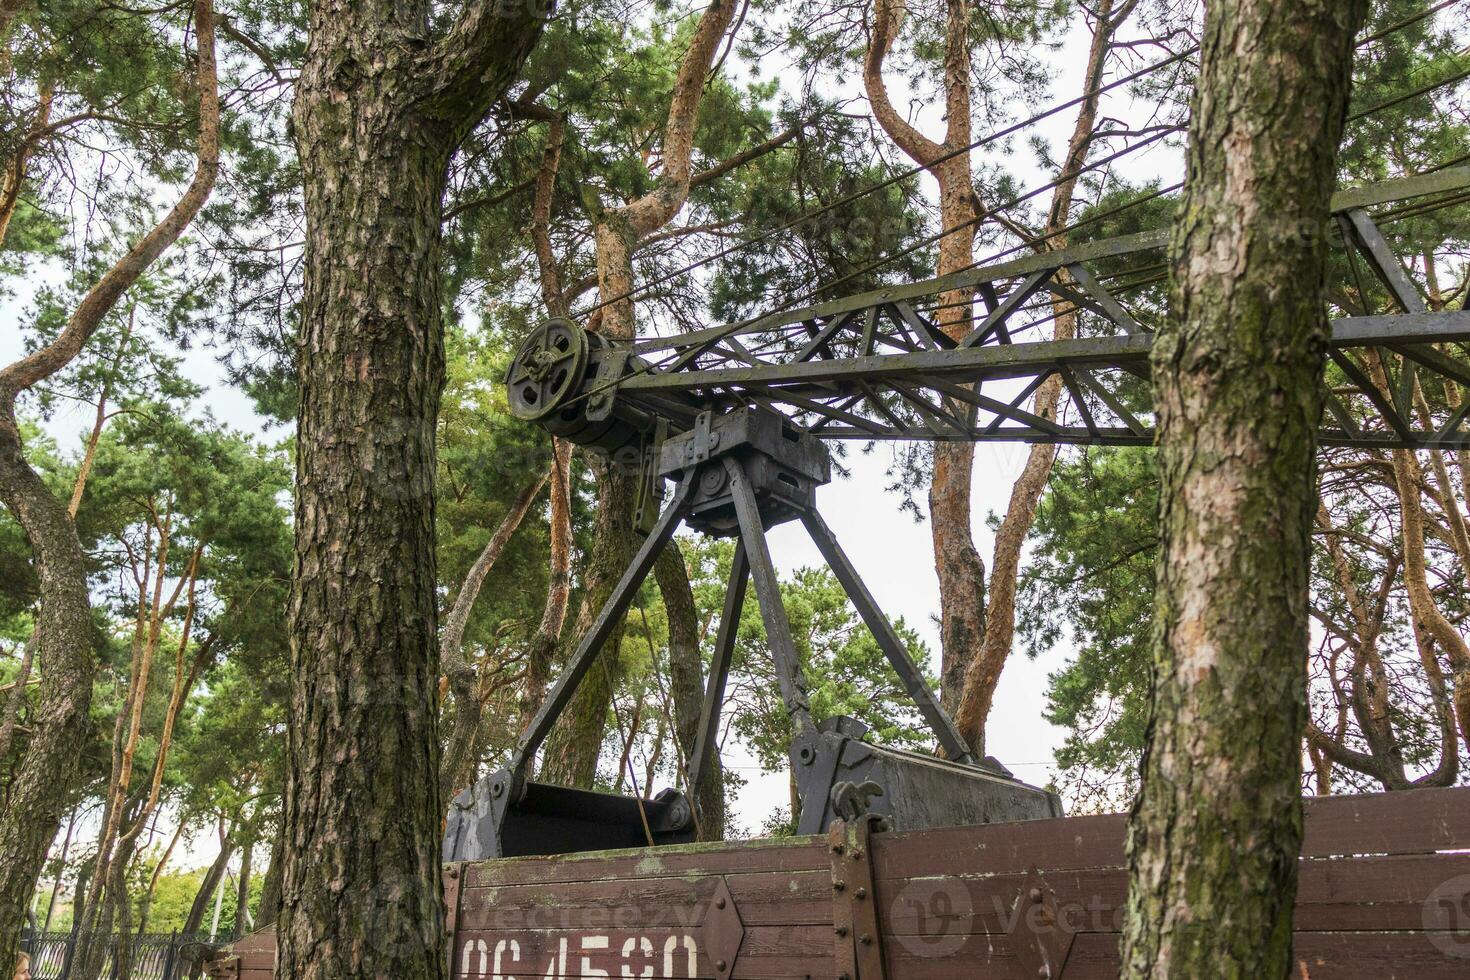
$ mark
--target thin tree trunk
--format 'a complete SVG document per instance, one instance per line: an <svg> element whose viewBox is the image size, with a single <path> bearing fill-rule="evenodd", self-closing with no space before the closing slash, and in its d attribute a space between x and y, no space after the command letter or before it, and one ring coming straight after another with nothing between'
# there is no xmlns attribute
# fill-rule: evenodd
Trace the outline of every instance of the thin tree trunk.
<svg viewBox="0 0 1470 980"><path fill-rule="evenodd" d="M946 0L944 78L947 126L943 143L928 139L893 107L883 75L883 64L902 27L907 7L897 0L873 0L870 44L864 62L864 88L880 125L914 162L931 168L940 190L940 223L948 232L940 241L937 274L944 277L971 265L979 210L973 187L970 153L962 152L939 164L931 163L972 143L970 68L970 9L966 0ZM967 672L982 646L986 630L986 568L973 541L971 503L975 446L967 443L936 444L928 498L931 534L940 596L941 702L951 714L959 708ZM953 338L962 338L972 326L972 293L961 289L940 296L939 325Z"/></svg>
<svg viewBox="0 0 1470 980"><path fill-rule="evenodd" d="M54 341L0 371L0 497L27 536L40 577L41 607L33 633L36 660L42 675L30 742L11 786L9 804L0 815L0 963L14 961L24 913L49 847L57 832L80 761L76 748L87 740L95 638L86 579L88 568L72 518L26 459L15 411L18 395L55 374L74 360L124 293L191 223L211 193L218 169L219 106L214 51L212 0L195 0L194 21L198 52L196 78L200 107L196 172L188 188L163 220L140 239L86 294Z"/></svg>
<svg viewBox="0 0 1470 980"><path fill-rule="evenodd" d="M1007 509L996 534L987 590L984 627L979 647L963 673L963 691L953 712L960 732L978 753L985 754L986 725L997 687L1014 642L1017 590L1021 553L1056 458L1057 446L1040 444L1031 447L1021 474L1013 485ZM1096 91L1102 83L1115 33L1135 7L1128 3L1115 17L1113 0L1099 0L1092 12L1095 22L1092 44L1082 86L1083 97L1060 173L1070 176L1055 187L1045 230L1044 249L1057 250L1068 248L1067 228L1081 171L1093 141L1100 101ZM1071 340L1076 334L1078 314L1070 300L1053 298L1054 340ZM1056 419L1062 380L1055 375L1042 384L1035 396L1033 412L1041 418Z"/></svg>
<svg viewBox="0 0 1470 980"><path fill-rule="evenodd" d="M556 439L551 474L550 541L548 595L537 631L527 650L527 666L518 710L524 727L535 716L544 701L550 680L552 664L563 628L570 595L571 536L570 491L570 466L573 444Z"/></svg>
<svg viewBox="0 0 1470 980"><path fill-rule="evenodd" d="M261 896L255 922L257 929L273 925L278 917L281 900L282 873L284 857L281 837L278 830L272 842L269 864L263 883Z"/></svg>
<svg viewBox="0 0 1470 980"><path fill-rule="evenodd" d="M463 638L468 619L486 578L508 542L520 525L548 479L548 474L543 474L524 487L468 572L446 620L440 643L442 669L455 699L454 726L446 742L440 773L440 788L443 799L451 799L468 785L467 773L473 768L469 761L475 737L481 723L482 705L478 696L478 676L475 668L464 655Z"/></svg>
<svg viewBox="0 0 1470 980"><path fill-rule="evenodd" d="M569 603L572 542L570 503L570 468L573 446L570 442L554 439L550 478L548 592L541 620L526 652L526 672L521 687L518 709L523 729L530 722L544 702ZM536 178L530 232L537 260L543 300L550 316L569 316L570 302L562 285L561 269L552 243L550 227L566 124L564 115L546 109L541 117L550 123L540 169Z"/></svg>
<svg viewBox="0 0 1470 980"><path fill-rule="evenodd" d="M701 101L714 57L733 21L738 4L733 0L711 0L696 26L682 60L671 99L663 137L660 176L653 190L629 204L606 211L598 218L594 231L599 295L607 306L602 311L601 332L615 340L633 340L637 334L632 297L634 282L632 256L642 240L674 218L686 202L692 177L692 154ZM565 644L576 644L585 633L639 544L631 522L638 483L636 465L611 459L593 467L598 481L598 515L592 552L582 574L584 589L575 629ZM620 672L616 656L623 629L619 626L598 657L607 667L590 671L548 742L543 770L548 781L574 786L589 786L594 778L615 683Z"/></svg>
<svg viewBox="0 0 1470 980"><path fill-rule="evenodd" d="M94 878L88 904L92 910L83 920L85 929L93 929L97 900L105 883L109 888L116 879L111 870L121 853L124 867L138 837L153 814L158 801L176 722L192 683L208 655L213 641L202 646L194 662L194 669L186 671L184 657L192 636L199 564L205 545L197 545L171 596L165 600L162 593L170 538L171 515L160 521L159 526L159 549L153 569L152 599L136 623L129 688L114 736L122 741L121 750L114 746L113 769L108 782L108 799L97 856L99 872ZM172 615L182 590L187 589L187 606L176 653L172 686L146 798L140 801L128 830L124 817L136 751L141 741L143 716L155 654L161 642L163 621ZM149 573L145 567L137 581L147 584ZM140 595L147 596L148 588L141 588Z"/></svg>
<svg viewBox="0 0 1470 980"><path fill-rule="evenodd" d="M49 122L54 95L50 82L43 81L40 86L37 110L30 127L0 181L0 244L4 243L28 175L30 159ZM8 40L8 18L0 12L0 39ZM8 56L8 42L5 48Z"/></svg>
<svg viewBox="0 0 1470 980"><path fill-rule="evenodd" d="M221 846L219 853L206 872L192 903L181 932L187 935L200 932L206 915L224 877L229 860L234 856L234 842L222 835Z"/></svg>
<svg viewBox="0 0 1470 980"><path fill-rule="evenodd" d="M129 308L127 323L109 372L104 376L96 407L93 426L88 436L82 461L79 466L68 508L71 517L75 518L82 502L101 438L109 417L107 409L114 379L128 350L135 325L136 303Z"/></svg>
<svg viewBox="0 0 1470 980"><path fill-rule="evenodd" d="M428 41L432 5L425 0L385 3L315 0L308 6L309 36L292 116L305 190L306 245L297 365L299 381L294 575L288 626L292 672L284 811L283 903L278 924L280 974L298 980L385 976L408 980L445 977L440 835L444 810L439 785L437 598L434 523L435 434L444 373L440 254L443 199L450 156L513 82L545 24L539 5L469 0L438 40Z"/></svg>
<svg viewBox="0 0 1470 980"><path fill-rule="evenodd" d="M237 938L246 934L252 927L249 906L253 851L253 843L248 840L241 845L241 864L237 879L237 902L234 927L234 934Z"/></svg>
<svg viewBox="0 0 1470 980"><path fill-rule="evenodd" d="M1392 455L1394 477L1402 514L1401 527L1404 558L1404 582L1416 628L1440 647L1448 657L1452 671L1455 709L1464 743L1470 751L1470 649L1461 633L1439 608L1429 587L1425 543L1425 519L1420 489L1424 482L1423 474L1415 454L1408 450L1393 450ZM1379 388L1387 388L1387 377L1378 351L1369 351L1369 372Z"/></svg>
<svg viewBox="0 0 1470 980"><path fill-rule="evenodd" d="M1353 44L1367 0L1302 0L1289 4L1247 0L1217 0L1207 6L1197 93L1189 140L1189 174L1172 245L1172 310L1153 351L1162 499L1153 699L1129 846L1130 886L1123 944L1124 978L1242 978L1284 980L1292 971L1292 919L1302 827L1301 742L1307 719L1308 590L1316 444L1328 328L1324 297L1331 195L1350 88Z"/></svg>
<svg viewBox="0 0 1470 980"><path fill-rule="evenodd" d="M582 596L572 630L564 635L563 646L576 644L588 631L638 545L632 522L637 473L630 468L610 459L593 457L590 461L599 488L598 507L591 549L581 569ZM548 740L541 768L541 779L559 785L589 787L594 781L614 689L623 672L618 652L624 630L621 623L604 645L598 664L587 673L573 699Z"/></svg>
<svg viewBox="0 0 1470 980"><path fill-rule="evenodd" d="M58 873L54 879L47 905L46 914L39 930L43 933L49 932L66 864L77 822L78 811L75 807L68 817L67 826L58 862Z"/></svg>

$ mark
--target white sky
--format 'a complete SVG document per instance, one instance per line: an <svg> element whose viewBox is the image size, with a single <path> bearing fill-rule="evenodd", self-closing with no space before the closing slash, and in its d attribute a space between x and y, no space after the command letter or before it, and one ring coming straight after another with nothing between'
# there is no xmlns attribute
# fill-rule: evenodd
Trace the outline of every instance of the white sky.
<svg viewBox="0 0 1470 980"><path fill-rule="evenodd" d="M902 617L920 633L937 659L939 644L935 618L939 605L928 522L901 511L899 498L885 491L893 448L880 445L873 453L852 452L844 462L852 474L823 489L818 497L824 514L883 609L893 618ZM1006 666L992 710L987 750L1029 783L1044 784L1055 770L1053 753L1064 733L1041 719L1048 674L1062 667L1072 652L1063 646L1034 661L1017 653ZM977 446L973 502L975 542L988 567L994 539L985 522L988 513L1004 513L1013 481L1023 466L1027 450L1023 445L986 443ZM751 833L789 799L786 773L761 774L743 748L727 744L726 762L750 782L734 802L733 817L740 828ZM207 389L198 404L235 427L248 430L262 428L248 399L226 382L210 351L200 347L184 354L185 372ZM1057 73L1047 104L1069 100L1079 93L1088 37L1080 30L1053 59ZM774 558L783 573L821 564L820 556L798 523L777 528L771 535ZM18 298L0 303L0 362L7 363L22 351L17 319L32 289L56 274L43 268L21 285ZM1129 160L1129 178L1134 181L1158 173L1178 174L1178 154L1161 148ZM214 858L213 832L207 830L195 841L181 846L174 867L199 866ZM49 428L65 448L76 444L76 436L89 424L84 408L57 417ZM1058 151L1072 128L1072 114L1065 111L1038 129ZM1026 188L1043 184L1053 175L1023 168L1024 147L1008 163ZM940 132L938 118L919 119L932 134ZM1119 95L1112 114L1126 115L1127 98ZM976 122L977 137L989 128L983 119ZM895 78L895 102L906 104Z"/></svg>

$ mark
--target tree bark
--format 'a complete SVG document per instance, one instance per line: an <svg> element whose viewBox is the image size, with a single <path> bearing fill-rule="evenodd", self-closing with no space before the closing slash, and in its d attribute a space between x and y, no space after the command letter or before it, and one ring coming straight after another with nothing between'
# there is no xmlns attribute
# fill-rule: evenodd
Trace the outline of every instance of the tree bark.
<svg viewBox="0 0 1470 980"><path fill-rule="evenodd" d="M1286 4L1254 0L1215 0L1207 9L1188 157L1189 175L1172 243L1171 315L1156 341L1153 370L1159 433L1161 510L1153 701L1129 844L1130 886L1123 946L1124 978L1286 978L1291 971L1292 918L1302 826L1301 741L1306 722L1307 605L1316 444L1328 328L1324 295L1331 193L1350 89L1354 37L1365 16L1366 0L1307 0Z"/></svg>
<svg viewBox="0 0 1470 980"><path fill-rule="evenodd" d="M548 593L541 621L527 651L526 675L523 680L519 708L523 726L528 724L543 704L551 676L552 664L564 625L570 594L570 575L572 539L570 505L570 466L573 444L562 440L555 440L551 475L550 541Z"/></svg>
<svg viewBox="0 0 1470 980"><path fill-rule="evenodd" d="M222 834L220 852L207 870L193 901L181 932L185 934L197 933L201 930L204 918L223 879L229 862L234 852L234 842Z"/></svg>
<svg viewBox="0 0 1470 980"><path fill-rule="evenodd" d="M1438 645L1449 659L1453 678L1452 690L1462 738L1470 752L1470 645L1439 608L1429 587L1425 547L1425 521L1420 488L1423 484L1423 473L1414 454L1406 449L1392 452L1394 477L1401 505L1401 526L1404 556L1404 581L1416 630ZM1371 366L1375 381L1386 381L1382 365L1374 351Z"/></svg>
<svg viewBox="0 0 1470 980"><path fill-rule="evenodd" d="M292 673L284 812L283 902L278 925L280 974L297 980L390 977L404 980L446 976L439 835L444 811L439 788L437 601L434 526L435 433L444 369L439 257L447 166L456 147L510 86L540 34L545 12L535 5L469 0L443 36L427 38L432 5L422 0L394 3L315 0L309 9L309 39L292 116L305 190L306 252L297 370L300 381L294 571L289 621Z"/></svg>
<svg viewBox="0 0 1470 980"><path fill-rule="evenodd" d="M632 523L637 475L630 467L609 459L593 457L591 462L599 490L592 545L580 571L584 589L572 630L565 637L563 646L576 644L591 628L593 622L637 547L637 537ZM554 784L589 788L594 781L616 681L621 676L620 648L624 627L620 623L598 654L598 663L588 672L548 740L541 768L541 779Z"/></svg>
<svg viewBox="0 0 1470 980"><path fill-rule="evenodd" d="M257 929L273 925L277 919L281 902L281 887L284 855L278 831L272 845L269 863L263 883L261 896L255 922Z"/></svg>
<svg viewBox="0 0 1470 980"><path fill-rule="evenodd" d="M238 938L251 930L251 918L249 910L250 888L253 853L253 842L247 839L241 846L241 863L237 881L236 899L237 903L233 934Z"/></svg>
<svg viewBox="0 0 1470 980"><path fill-rule="evenodd" d="M196 84L199 96L199 129L196 170L188 188L160 223L150 230L88 291L54 341L0 371L0 497L23 530L34 555L40 581L41 604L33 634L36 661L42 674L30 742L10 787L9 803L0 817L0 962L13 962L26 908L50 845L57 832L80 761L75 747L85 741L88 728L95 638L87 585L87 561L66 505L55 497L26 459L15 411L19 394L59 372L78 355L123 294L192 222L211 192L219 168L219 106L214 52L213 9L210 0L196 0L194 15L198 49Z"/></svg>
<svg viewBox="0 0 1470 980"><path fill-rule="evenodd" d="M944 75L947 127L942 144L927 138L894 108L883 75L884 62L901 29L907 7L899 0L873 0L870 40L864 63L864 88L877 119L893 141L919 165L929 167L940 188L940 221L943 229L956 229L940 239L937 274L942 277L970 266L979 214L969 152L958 153L941 163L934 162L972 143L970 70L970 5L964 0L946 0ZM940 594L941 702L951 714L958 710L967 672L982 645L986 629L986 567L973 542L971 504L974 446L967 443L936 444L928 498L931 533ZM938 322L949 336L960 339L970 330L973 294L963 290L941 295Z"/></svg>
<svg viewBox="0 0 1470 980"><path fill-rule="evenodd" d="M41 81L37 108L31 127L25 135L0 180L0 246L4 243L28 176L30 160L48 125L55 92L48 81ZM8 41L9 20L0 6L0 41ZM8 56L8 42L5 49Z"/></svg>

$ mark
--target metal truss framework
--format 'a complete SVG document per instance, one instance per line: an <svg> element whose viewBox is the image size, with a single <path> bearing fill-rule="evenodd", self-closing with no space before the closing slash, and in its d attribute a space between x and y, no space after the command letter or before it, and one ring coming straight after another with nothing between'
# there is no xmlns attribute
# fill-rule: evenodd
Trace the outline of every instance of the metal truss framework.
<svg viewBox="0 0 1470 980"><path fill-rule="evenodd" d="M939 278L634 345L626 375L611 381L616 399L685 429L700 410L720 414L742 405L775 409L812 436L850 440L1005 441L1109 445L1150 445L1154 436L1149 396L1150 356L1155 330L1130 294L1164 280L1168 231L1158 230L1015 259ZM1332 320L1331 383L1320 440L1324 446L1389 448L1470 445L1470 400L1447 420L1419 420L1412 409L1415 381L1436 378L1470 386L1470 364L1454 346L1470 342L1470 312L1431 312L1380 227L1387 219L1463 206L1470 198L1470 167L1343 191L1332 201L1338 253L1346 253L1353 283L1340 294L1361 297L1380 289L1398 309L1395 313L1345 316ZM1036 389L1058 376L1068 397L1055 422L1024 408ZM937 325L942 295L963 294L969 332L956 342ZM1065 341L1043 340L1057 315L1079 310L1091 336ZM1361 363L1362 350L1389 351L1390 390L1379 390Z"/></svg>

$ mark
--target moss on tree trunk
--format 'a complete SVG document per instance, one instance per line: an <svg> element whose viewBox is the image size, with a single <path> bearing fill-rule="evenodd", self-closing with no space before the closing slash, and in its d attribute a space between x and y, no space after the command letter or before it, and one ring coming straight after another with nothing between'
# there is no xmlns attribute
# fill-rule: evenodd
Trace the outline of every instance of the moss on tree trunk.
<svg viewBox="0 0 1470 980"><path fill-rule="evenodd" d="M1154 375L1160 436L1161 544L1155 629L1155 688L1140 798L1134 808L1129 853L1131 884L1124 944L1124 977L1284 979L1291 968L1291 930L1301 832L1301 740L1306 718L1307 595L1311 525L1316 505L1313 479L1327 329L1323 296L1330 197L1347 104L1354 35L1364 15L1366 0L1218 0L1208 5L1199 84L1189 142L1189 177L1172 244L1172 313L1155 346Z"/></svg>

